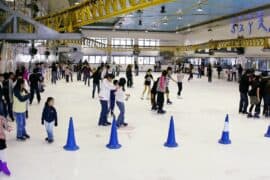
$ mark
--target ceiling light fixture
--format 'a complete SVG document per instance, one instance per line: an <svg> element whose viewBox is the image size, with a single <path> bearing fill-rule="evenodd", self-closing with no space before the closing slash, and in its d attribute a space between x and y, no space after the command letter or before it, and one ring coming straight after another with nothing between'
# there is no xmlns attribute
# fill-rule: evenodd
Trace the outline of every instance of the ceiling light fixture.
<svg viewBox="0 0 270 180"><path fill-rule="evenodd" d="M166 13L166 9L165 6L161 6L160 14L161 13Z"/></svg>
<svg viewBox="0 0 270 180"><path fill-rule="evenodd" d="M197 9L198 12L202 12L203 10L200 5Z"/></svg>

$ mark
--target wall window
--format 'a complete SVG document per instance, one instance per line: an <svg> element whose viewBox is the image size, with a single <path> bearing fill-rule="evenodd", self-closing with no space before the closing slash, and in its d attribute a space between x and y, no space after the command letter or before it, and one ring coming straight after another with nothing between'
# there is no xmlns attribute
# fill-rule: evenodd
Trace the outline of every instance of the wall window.
<svg viewBox="0 0 270 180"><path fill-rule="evenodd" d="M112 39L111 43L113 47L116 47L127 48L134 45L134 39L132 38L112 38Z"/></svg>
<svg viewBox="0 0 270 180"><path fill-rule="evenodd" d="M155 65L156 57L138 57L138 64L144 65L142 64L149 65Z"/></svg>
<svg viewBox="0 0 270 180"><path fill-rule="evenodd" d="M128 64L134 64L134 57L130 56L112 56L112 62L115 62L115 64L123 64L121 65Z"/></svg>
<svg viewBox="0 0 270 180"><path fill-rule="evenodd" d="M91 39L98 42L103 44L103 46L104 44L106 48L108 44L108 39L107 38L99 37L90 37L90 39ZM92 43L91 42L90 47L94 48L92 47L95 47L95 44L98 45L97 43Z"/></svg>
<svg viewBox="0 0 270 180"><path fill-rule="evenodd" d="M155 47L160 46L160 40L158 39L138 39L138 45L141 47Z"/></svg>
<svg viewBox="0 0 270 180"><path fill-rule="evenodd" d="M89 56L89 58L88 63L93 64L101 64L103 62L104 64L107 60L107 56Z"/></svg>

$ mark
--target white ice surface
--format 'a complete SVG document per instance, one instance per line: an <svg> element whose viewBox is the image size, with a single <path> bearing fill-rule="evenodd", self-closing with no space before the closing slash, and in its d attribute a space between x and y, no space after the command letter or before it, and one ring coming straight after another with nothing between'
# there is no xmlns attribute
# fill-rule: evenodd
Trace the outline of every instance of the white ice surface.
<svg viewBox="0 0 270 180"><path fill-rule="evenodd" d="M40 105L35 102L30 108L30 117L27 123L27 129L32 138L26 142L19 142L15 140L15 130L8 135L7 159L13 175L9 178L0 173L0 180L129 180L270 180L270 139L263 137L270 121L262 117L260 120L250 119L238 114L238 107L239 97L237 84L216 79L212 84L207 83L206 79L199 80L195 79L190 82L184 81L183 99L177 99L176 94L177 86L172 81L170 85L172 105L165 105L166 115L158 115L150 110L150 101L140 99L143 88L143 74L139 77L135 77L135 88L127 89L131 96L126 105L126 120L130 127L118 131L119 140L122 145L121 150L110 150L105 147L109 140L110 127L98 127L97 125L100 109L99 100L91 98L91 89L78 82L67 84L62 81L55 86L48 85L45 92L42 96L42 101ZM59 116L59 127L55 128L55 142L50 145L44 142L45 132L40 119L44 102L49 95L56 98L56 106ZM62 148L66 141L69 116L74 118L77 143L80 147L80 151L68 152ZM163 145L167 137L170 115L174 115L177 142L180 146L174 149L166 149ZM224 124L224 118L228 112L230 119L230 129L232 144L226 146L218 144Z"/></svg>

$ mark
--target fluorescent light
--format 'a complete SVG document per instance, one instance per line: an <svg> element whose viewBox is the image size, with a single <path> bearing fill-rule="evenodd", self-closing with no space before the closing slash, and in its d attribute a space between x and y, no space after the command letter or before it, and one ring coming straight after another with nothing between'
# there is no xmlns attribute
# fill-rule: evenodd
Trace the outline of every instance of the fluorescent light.
<svg viewBox="0 0 270 180"><path fill-rule="evenodd" d="M197 9L198 12L202 12L204 10L199 6Z"/></svg>
<svg viewBox="0 0 270 180"><path fill-rule="evenodd" d="M177 18L178 20L182 20L184 18L182 16L178 16Z"/></svg>

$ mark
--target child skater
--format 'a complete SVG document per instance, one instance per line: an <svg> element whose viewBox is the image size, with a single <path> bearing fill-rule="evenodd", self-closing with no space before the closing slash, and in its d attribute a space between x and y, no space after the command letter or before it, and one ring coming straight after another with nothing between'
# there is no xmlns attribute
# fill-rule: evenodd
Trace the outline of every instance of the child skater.
<svg viewBox="0 0 270 180"><path fill-rule="evenodd" d="M9 133L11 130L12 129L8 126L7 121L3 116L0 116L0 173L1 171L8 176L12 175L11 174L11 173L7 165L7 162L5 156L5 150L7 147L6 143L6 139L5 132L3 131L7 130Z"/></svg>
<svg viewBox="0 0 270 180"><path fill-rule="evenodd" d="M151 81L153 80L152 71L153 70L149 69L148 70L144 78L145 78L144 87L144 91L143 91L141 99L143 100L144 99L144 95L147 91L147 100L149 99L150 95Z"/></svg>
<svg viewBox="0 0 270 180"><path fill-rule="evenodd" d="M184 78L184 74L182 73L180 69L177 71L177 79L178 89L178 93L177 94L179 99L181 96L182 89L183 87L183 83L182 82Z"/></svg>
<svg viewBox="0 0 270 180"><path fill-rule="evenodd" d="M120 78L118 85L118 86L117 90L115 94L116 94L116 103L119 109L120 113L117 119L117 127L121 127L122 126L126 127L129 124L125 123L125 105L124 101L127 100L128 100L129 94L125 94L125 89L126 79L124 78Z"/></svg>
<svg viewBox="0 0 270 180"><path fill-rule="evenodd" d="M115 87L112 82L112 81L114 78L115 77L111 74L107 74L105 77L105 79L103 79L101 83L101 87L99 95L100 102L101 106L101 110L100 114L99 121L98 125L101 126L107 126L111 124L107 119L109 111L108 104L109 99L110 101L110 92L115 89Z"/></svg>
<svg viewBox="0 0 270 180"><path fill-rule="evenodd" d="M114 80L113 83L113 84L115 87L115 89L111 90L110 95L110 110L111 116L115 117L114 113L115 101L115 95L116 89L118 85L118 80Z"/></svg>
<svg viewBox="0 0 270 180"><path fill-rule="evenodd" d="M53 126L56 126L57 128L58 122L56 109L54 107L54 98L50 97L48 97L43 110L42 117L42 125L46 124L45 125L45 126L47 133L47 138L44 139L49 143L52 143L54 141L53 130Z"/></svg>
<svg viewBox="0 0 270 180"><path fill-rule="evenodd" d="M166 92L167 85L166 81L167 77L168 74L166 70L165 69L162 73L162 74L159 79L157 86L157 100L158 110L158 114L164 114L167 112L163 110L164 100L164 95Z"/></svg>

